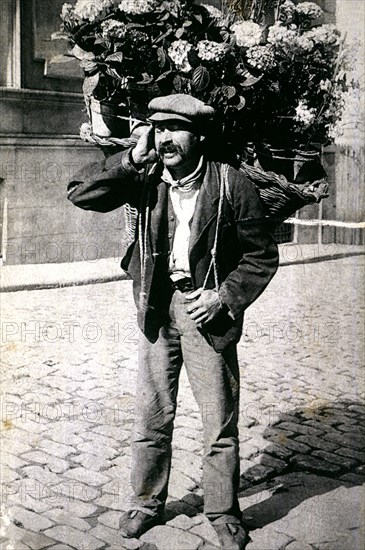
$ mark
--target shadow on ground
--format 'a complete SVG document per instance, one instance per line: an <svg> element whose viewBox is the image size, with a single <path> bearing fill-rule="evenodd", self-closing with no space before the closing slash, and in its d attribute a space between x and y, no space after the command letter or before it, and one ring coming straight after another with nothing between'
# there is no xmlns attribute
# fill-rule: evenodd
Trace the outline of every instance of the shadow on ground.
<svg viewBox="0 0 365 550"><path fill-rule="evenodd" d="M281 415L275 422L264 430L263 437L267 442L267 446L253 457L255 464L244 471L241 476L240 501L244 521L250 529L256 529L283 517L305 500L331 491L341 486L361 485L365 480L365 455L363 443L365 434L365 406L360 402L343 400L305 409L296 409ZM203 510L203 497L189 493L182 500L170 502L166 509L166 520L169 521L181 513L192 517Z"/></svg>
<svg viewBox="0 0 365 550"><path fill-rule="evenodd" d="M365 406L360 402L344 401L328 402L315 408L297 409L283 415L274 423L264 430L263 437L269 444L255 457L256 464L242 473L241 480L240 502L245 523L252 529L256 529L283 517L291 510L308 498L326 493L341 486L359 485L365 482L365 454L363 445L365 433Z"/></svg>

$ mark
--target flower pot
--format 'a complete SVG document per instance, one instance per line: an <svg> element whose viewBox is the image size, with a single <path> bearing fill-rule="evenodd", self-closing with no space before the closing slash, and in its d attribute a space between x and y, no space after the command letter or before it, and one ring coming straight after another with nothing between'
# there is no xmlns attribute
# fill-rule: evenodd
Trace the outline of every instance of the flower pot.
<svg viewBox="0 0 365 550"><path fill-rule="evenodd" d="M294 175L294 160L295 154L292 149L280 148L275 148L267 144L260 144L255 147L257 158L263 170L267 172L274 172L277 174L281 174L285 176L288 181L293 181Z"/></svg>
<svg viewBox="0 0 365 550"><path fill-rule="evenodd" d="M326 177L326 173L321 163L321 155L319 151L314 150L306 151L295 148L294 153L295 153L293 170L294 182L299 184L319 180Z"/></svg>
<svg viewBox="0 0 365 550"><path fill-rule="evenodd" d="M127 138L130 134L130 124L131 120L129 116L129 112L127 106L116 105L110 102L102 102L97 100L91 96L89 104L89 114L91 122L93 134L103 138L115 137L118 138Z"/></svg>
<svg viewBox="0 0 365 550"><path fill-rule="evenodd" d="M321 156L319 151L315 150L311 150L307 151L303 149L275 148L267 144L256 145L257 157L262 168L268 172L274 172L285 176L288 181L300 184L308 182L312 182L326 177L326 173L321 163Z"/></svg>

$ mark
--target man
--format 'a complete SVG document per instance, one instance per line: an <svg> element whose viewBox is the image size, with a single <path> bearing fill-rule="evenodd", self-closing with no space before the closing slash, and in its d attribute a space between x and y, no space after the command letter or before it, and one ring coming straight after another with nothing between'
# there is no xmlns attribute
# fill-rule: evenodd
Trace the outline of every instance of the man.
<svg viewBox="0 0 365 550"><path fill-rule="evenodd" d="M243 548L248 540L242 524L237 495L239 484L238 412L239 404L239 374L236 345L241 335L244 311L262 292L276 272L278 260L277 247L267 228L264 210L253 185L235 169L207 160L206 135L215 110L189 95L179 94L153 99L149 105L151 126L144 130L135 147L81 170L69 187L69 198L78 207L104 212L109 211L127 202L139 209L137 236L121 264L132 276L140 332L138 386L136 401L137 416L132 443L132 484L135 495L135 506L122 517L120 528L125 537L137 537L162 521L171 464L171 443L180 369L184 362L192 389L202 414L205 450L203 464L204 512L211 522L224 549Z"/></svg>

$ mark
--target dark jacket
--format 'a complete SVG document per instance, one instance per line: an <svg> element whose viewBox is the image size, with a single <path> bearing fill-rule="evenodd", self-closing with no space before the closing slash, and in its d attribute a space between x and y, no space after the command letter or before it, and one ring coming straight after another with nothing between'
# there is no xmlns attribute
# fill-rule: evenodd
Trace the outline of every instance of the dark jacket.
<svg viewBox="0 0 365 550"><path fill-rule="evenodd" d="M161 165L149 166L141 175L130 162L129 151L125 151L100 162L89 165L80 171L69 185L69 198L75 205L88 210L107 212L127 203L137 207L139 211L137 238L122 261L122 267L128 271L134 282L134 296L138 313L138 325L150 341L155 341L160 327L168 321L168 311L172 291L168 275L169 244L168 239L168 191L166 183L161 181ZM225 309L211 322L204 325L201 331L216 351L222 351L232 342L237 343L241 336L244 311L263 291L277 270L278 262L277 246L269 230L263 207L253 184L241 173L230 167L228 172L229 200L225 199L219 233L217 256L217 264L221 298L228 307L231 315ZM219 197L220 163L207 162L205 173L198 197L192 222L189 249L189 258L192 282L195 288L202 287L209 269L216 228ZM215 288L213 272L211 269L206 288Z"/></svg>

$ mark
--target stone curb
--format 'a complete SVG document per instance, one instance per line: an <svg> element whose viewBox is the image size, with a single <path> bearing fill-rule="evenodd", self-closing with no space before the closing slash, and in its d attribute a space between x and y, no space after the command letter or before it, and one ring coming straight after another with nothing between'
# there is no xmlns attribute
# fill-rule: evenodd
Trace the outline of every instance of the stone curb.
<svg viewBox="0 0 365 550"><path fill-rule="evenodd" d="M9 265L1 267L0 286L1 292L15 292L23 290L40 290L114 282L121 280L129 280L128 275L122 271L116 258L108 258L90 262L86 261L60 264L35 264ZM365 254L364 246L340 245L335 244L321 245L316 244L304 245L290 243L279 246L280 258L279 267L285 267L293 265L308 264L341 259ZM329 249L333 249L333 253L328 253Z"/></svg>

